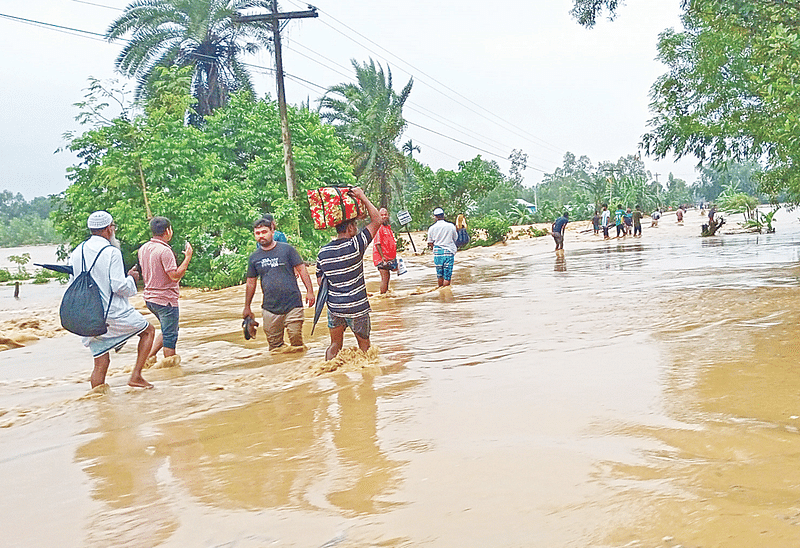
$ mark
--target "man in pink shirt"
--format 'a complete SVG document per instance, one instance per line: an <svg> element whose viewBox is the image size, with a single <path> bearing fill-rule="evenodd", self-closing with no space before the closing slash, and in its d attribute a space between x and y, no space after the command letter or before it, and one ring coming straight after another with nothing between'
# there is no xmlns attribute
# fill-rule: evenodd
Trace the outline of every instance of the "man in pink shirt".
<svg viewBox="0 0 800 548"><path fill-rule="evenodd" d="M396 239L390 225L390 214L386 208L381 208L379 212L381 216L381 224L373 242L373 261L379 272L381 278L380 293L385 294L388 290L390 275L390 271L397 271L398 267L396 257Z"/></svg>
<svg viewBox="0 0 800 548"><path fill-rule="evenodd" d="M153 358L162 347L165 359L174 355L178 336L179 312L178 302L179 296L179 282L185 274L194 251L187 240L184 252L185 257L180 266L177 265L175 255L168 242L173 238L173 232L170 221L164 217L154 217L150 222L152 239L139 248L138 256L145 284L144 297L147 308L158 318L161 325L161 332L157 335L148 358Z"/></svg>

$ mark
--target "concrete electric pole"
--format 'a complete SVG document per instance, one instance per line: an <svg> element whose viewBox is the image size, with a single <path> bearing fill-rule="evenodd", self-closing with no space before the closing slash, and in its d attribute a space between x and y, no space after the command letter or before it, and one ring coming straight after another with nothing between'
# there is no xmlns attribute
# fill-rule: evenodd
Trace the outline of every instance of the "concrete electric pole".
<svg viewBox="0 0 800 548"><path fill-rule="evenodd" d="M288 197L294 201L297 194L297 189L292 151L291 136L288 120L285 96L280 35L280 20L286 20L304 18L314 18L318 17L317 9L309 4L309 11L278 13L277 0L272 0L272 12L268 14L250 15L242 15L233 19L238 22L268 21L273 32L277 88L277 95L281 125L282 139L284 151L284 163Z"/></svg>

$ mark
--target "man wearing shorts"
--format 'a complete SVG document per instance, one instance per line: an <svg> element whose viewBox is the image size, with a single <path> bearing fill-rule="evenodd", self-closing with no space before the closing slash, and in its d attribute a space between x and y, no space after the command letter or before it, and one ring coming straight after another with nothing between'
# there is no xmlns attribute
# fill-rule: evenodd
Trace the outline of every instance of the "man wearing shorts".
<svg viewBox="0 0 800 548"><path fill-rule="evenodd" d="M380 293L385 294L388 290L391 271L397 271L396 246L396 240L390 225L390 216L387 208L381 208L379 212L381 216L381 225L374 239L373 246L373 260L374 264L377 268L381 278Z"/></svg>
<svg viewBox="0 0 800 548"><path fill-rule="evenodd" d="M192 247L187 240L184 251L184 260L177 266L175 255L169 243L173 236L173 230L168 218L157 216L150 221L152 239L138 249L138 258L145 284L144 295L145 305L158 319L161 325L161 332L157 335L148 358L154 358L163 346L163 356L167 358L175 355L179 325L179 282L185 274L193 253Z"/></svg>
<svg viewBox="0 0 800 548"><path fill-rule="evenodd" d="M274 241L274 225L271 219L261 218L254 223L253 228L254 236L259 245L259 249L250 255L248 262L245 302L242 316L246 320L255 321L250 306L256 290L257 279L260 279L263 296L262 309L263 328L266 334L270 350L276 349L284 345L284 329L288 332L290 344L294 347L303 347L302 325L304 320L303 302L297 282L297 276L301 279L306 289L306 301L309 307L314 306L315 296L311 280L306 267L299 254L290 244Z"/></svg>
<svg viewBox="0 0 800 548"><path fill-rule="evenodd" d="M110 363L110 350L119 350L132 337L139 336L136 361L127 385L134 387L152 388L152 384L143 379L141 372L153 343L155 332L154 328L129 302L128 298L136 295L139 276L135 266L125 273L119 243L115 236L116 226L111 215L105 211L96 211L89 216L87 224L92 236L73 251L68 261L73 270L70 283L83 271L91 267L91 276L97 283L107 315L107 332L103 335L83 338L83 344L91 350L94 358L94 367L90 380L92 388L105 384L105 379Z"/></svg>
<svg viewBox="0 0 800 548"><path fill-rule="evenodd" d="M344 330L349 327L354 334L360 349L365 352L370 348L370 307L364 279L363 258L369 244L373 239L381 226L381 216L378 210L368 199L361 188L355 187L349 191L365 205L370 218L370 223L359 232L355 219L343 222L336 226L337 237L319 250L316 271L318 279L321 285L323 275L327 280L328 286L327 307L328 324L331 342L326 351L326 360L332 360L343 347Z"/></svg>
<svg viewBox="0 0 800 548"><path fill-rule="evenodd" d="M429 228L427 236L427 243L429 248L433 250L434 254L434 262L436 269L438 287L450 286L454 262L454 258L457 248L456 244L457 232L455 224L445 221L443 208L437 208L432 212L437 221Z"/></svg>
<svg viewBox="0 0 800 548"><path fill-rule="evenodd" d="M564 212L562 216L556 219L551 228L553 237L555 242L555 251L563 250L563 243L565 228L568 222L568 212Z"/></svg>

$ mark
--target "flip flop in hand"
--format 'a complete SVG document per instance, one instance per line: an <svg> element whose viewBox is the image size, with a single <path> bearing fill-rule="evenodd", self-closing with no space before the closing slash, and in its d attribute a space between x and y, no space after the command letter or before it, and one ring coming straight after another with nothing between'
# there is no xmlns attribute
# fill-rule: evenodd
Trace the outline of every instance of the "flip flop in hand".
<svg viewBox="0 0 800 548"><path fill-rule="evenodd" d="M260 324L254 319L250 317L244 319L242 323L243 331L244 336L246 340L255 339L257 332L257 328Z"/></svg>

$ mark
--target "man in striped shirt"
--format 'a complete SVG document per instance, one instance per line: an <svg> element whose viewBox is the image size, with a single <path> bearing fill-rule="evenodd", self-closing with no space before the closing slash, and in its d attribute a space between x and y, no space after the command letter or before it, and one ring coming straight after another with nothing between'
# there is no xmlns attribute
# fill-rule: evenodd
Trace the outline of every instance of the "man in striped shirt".
<svg viewBox="0 0 800 548"><path fill-rule="evenodd" d="M363 258L367 248L380 227L382 218L379 212L366 196L362 189L355 187L349 191L366 206L371 222L359 232L355 219L343 222L336 226L337 238L324 246L319 251L316 271L319 283L324 275L329 285L327 299L328 321L331 343L326 352L326 360L332 360L342 348L345 328L349 327L356 337L360 349L365 352L370 348L370 308L365 284L363 268Z"/></svg>

